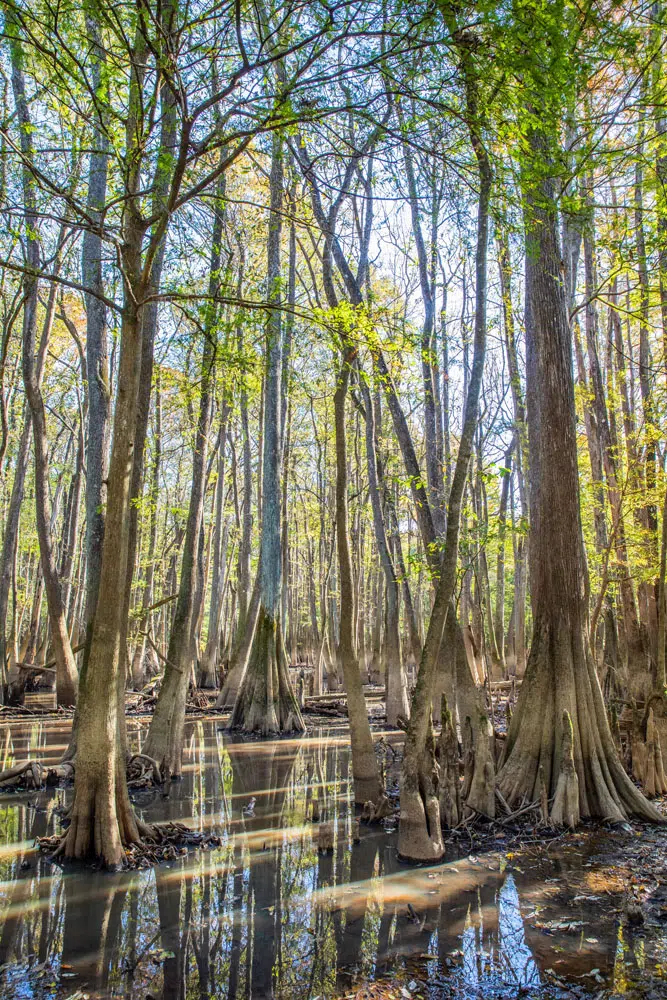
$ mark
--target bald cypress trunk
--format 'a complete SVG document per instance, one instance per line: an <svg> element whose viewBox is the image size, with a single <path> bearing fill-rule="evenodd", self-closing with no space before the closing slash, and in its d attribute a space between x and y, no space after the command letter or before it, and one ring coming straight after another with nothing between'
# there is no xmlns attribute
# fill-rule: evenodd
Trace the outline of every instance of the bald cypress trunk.
<svg viewBox="0 0 667 1000"><path fill-rule="evenodd" d="M61 849L66 856L74 858L99 857L109 866L121 865L124 845L139 841L139 833L128 797L118 707L125 687L120 646L123 594L126 581L130 495L129 489L136 424L141 348L141 322L134 298L128 296L123 312L118 393L114 418L114 440L109 471L109 488L97 607L91 635L87 669L81 685L78 708L76 773L70 824ZM136 277L143 234L141 226L125 226L126 244L124 254L127 272Z"/></svg>
<svg viewBox="0 0 667 1000"><path fill-rule="evenodd" d="M435 309L434 283L431 278L429 257L423 232L419 207L419 196L412 151L409 144L403 143L403 154L411 215L413 235L415 242L420 280L420 287L424 312L420 346L422 379L424 395L425 460L430 505L436 533L442 537L445 527L445 505L441 449L438 445L437 424L441 421L436 409L436 399L440 396L435 386L438 377L434 351ZM399 123L404 127L403 118L398 104Z"/></svg>
<svg viewBox="0 0 667 1000"><path fill-rule="evenodd" d="M528 450L525 406L520 377L512 301L512 269L507 232L501 228L497 237L499 274L502 299L503 329L513 401L514 423L517 442L515 470L520 502L521 516L527 525L528 519L528 496L525 480L528 464ZM526 630L526 596L527 592L526 549L523 533L514 538L515 551L514 594L511 628L513 643L513 672L523 676L526 663L525 634Z"/></svg>
<svg viewBox="0 0 667 1000"><path fill-rule="evenodd" d="M459 49L461 71L464 84L470 137L477 163L480 185L477 216L477 239L475 263L475 294L474 349L458 452L448 500L444 551L432 610L413 697L400 780L401 807L398 849L402 856L424 862L442 857L443 850L432 722L432 705L435 692L439 655L456 585L459 535L464 494L477 425L486 347L487 259L489 208L492 180L491 166L482 137L477 74L466 35L457 31L455 35ZM478 772L471 785L472 798L479 810L493 816L494 805L492 732L484 713L478 718L474 699L466 717L475 728L474 745Z"/></svg>
<svg viewBox="0 0 667 1000"><path fill-rule="evenodd" d="M213 538L213 549L211 593L209 612L207 641L202 663L200 683L201 688L212 688L217 686L217 672L220 649L220 621L222 609L227 529L224 525L224 502L226 482L225 471L225 455L227 443L227 424L230 409L227 401L223 401L220 422L220 438L217 459L217 480L215 498L215 520Z"/></svg>
<svg viewBox="0 0 667 1000"><path fill-rule="evenodd" d="M303 731L305 726L291 685L280 617L281 607L282 563L280 521L281 507L280 475L281 459L281 372L282 368L281 287L281 236L283 203L284 153L282 138L275 132L273 138L270 184L270 208L267 252L268 296L274 308L270 310L266 328L261 521L259 606L257 622L247 668L239 688L231 719L233 727L264 734L286 731Z"/></svg>
<svg viewBox="0 0 667 1000"><path fill-rule="evenodd" d="M165 211L150 238L146 259L143 252L147 225L138 208L142 174L141 129L147 49L141 23L137 25L130 57L130 79L125 139L128 170L124 180L124 200L121 221L121 260L124 285L117 392L113 424L113 444L109 464L108 491L98 597L87 650L86 667L82 673L75 725L70 752L77 751L74 793L70 814L71 822L61 844L61 853L70 858L99 857L108 867L121 865L125 847L140 840L139 828L130 804L126 778L124 697L125 683L126 592L131 548L130 531L133 469L137 447L143 449L145 431L140 416L142 377L144 303L150 288L151 263L168 226L168 215ZM158 164L157 171L168 175L177 169L172 156L167 151ZM169 29L175 10L173 5L163 11L165 32Z"/></svg>
<svg viewBox="0 0 667 1000"><path fill-rule="evenodd" d="M524 176L526 251L525 277L526 297L527 399L529 436L531 525L529 551L533 613L533 638L524 682L509 733L497 784L510 807L538 797L543 783L550 799L555 795L561 769L564 719L571 719L574 766L577 773L580 815L621 819L632 813L656 820L660 815L642 796L623 770L610 733L600 687L588 645L587 626L588 583L581 527L571 343L565 291L560 275L561 250L558 238L554 181L545 170L552 148L543 134L533 129L530 134L530 161Z"/></svg>
<svg viewBox="0 0 667 1000"><path fill-rule="evenodd" d="M156 382L154 447L149 492L150 511L149 516L149 542L145 574L143 583L142 612L139 624L139 634L131 665L131 684L137 691L144 681L145 669L144 661L147 643L147 633L150 627L150 614L149 609L153 600L153 586L158 525L157 521L162 441L161 426L161 398L159 378Z"/></svg>

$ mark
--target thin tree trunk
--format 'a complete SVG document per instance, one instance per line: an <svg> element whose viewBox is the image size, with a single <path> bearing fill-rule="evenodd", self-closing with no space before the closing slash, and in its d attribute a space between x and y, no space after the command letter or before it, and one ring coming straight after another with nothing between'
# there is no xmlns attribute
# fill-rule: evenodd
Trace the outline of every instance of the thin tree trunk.
<svg viewBox="0 0 667 1000"><path fill-rule="evenodd" d="M409 709L405 673L401 658L399 627L399 587L389 547L382 509L375 435L374 405L362 373L359 381L365 406L365 437L369 487L376 543L384 575L386 599L385 640L386 672L386 712L388 725L397 726L400 718L407 719Z"/></svg>
<svg viewBox="0 0 667 1000"><path fill-rule="evenodd" d="M381 787L377 759L374 751L359 665L355 653L353 628L354 616L354 589L348 530L348 491L345 405L350 377L350 365L354 360L355 348L349 348L342 357L334 398L336 457L336 534L338 554L340 600L339 643L347 700L350 734L355 802L362 804L369 800L376 801Z"/></svg>
<svg viewBox="0 0 667 1000"><path fill-rule="evenodd" d="M191 487L177 602L170 636L164 677L143 750L149 756L165 764L172 776L179 776L181 772L186 697L193 666L193 624L196 605L197 585L196 579L203 520L208 437L210 427L217 355L217 313L216 299L219 293L222 231L223 224L224 173L216 191L209 271L209 299L203 339L200 382L201 388L192 467Z"/></svg>
<svg viewBox="0 0 667 1000"><path fill-rule="evenodd" d="M102 267L103 242L100 231L95 231L94 224L101 225L106 198L108 166L108 141L105 121L94 118L88 178L87 213L94 226L84 227L82 246L82 278L85 289L86 323L86 360L88 407L86 451L86 546L87 550L86 601L86 627L91 628L96 606L104 529L110 412L110 389L105 304L100 297L104 290ZM100 27L90 4L85 6L87 32L90 40L91 81L96 94L95 113L105 106L108 88L105 49L101 42Z"/></svg>
<svg viewBox="0 0 667 1000"><path fill-rule="evenodd" d="M220 440L217 461L217 477L215 507L215 518L213 544L213 560L207 643L203 658L200 685L204 687L217 687L217 672L220 649L220 622L225 574L224 562L226 543L226 528L224 524L225 474L225 464L227 440L227 423L230 411L229 405L224 400L221 407L220 428Z"/></svg>
<svg viewBox="0 0 667 1000"><path fill-rule="evenodd" d="M14 26L11 48L12 64L12 84L18 117L21 124L21 146L24 162L22 172L27 254L32 273L25 278L22 357L24 383L32 420L34 455L36 522L56 665L56 686L58 705L74 706L77 693L78 675L70 643L48 513L48 445L46 431L46 414L40 388L39 368L36 361L37 341L38 278L40 263L37 208L31 170L34 159L32 128L25 89L21 44ZM43 341L47 345L55 308L55 285L51 285L44 326ZM65 233L61 231L59 242L60 247Z"/></svg>
<svg viewBox="0 0 667 1000"><path fill-rule="evenodd" d="M15 458L14 477L10 499L6 514L0 566L0 672L1 696L4 700L4 694L8 656L7 629L7 620L10 590L18 547L19 523L29 457L32 425L27 400L23 408L23 421Z"/></svg>
<svg viewBox="0 0 667 1000"><path fill-rule="evenodd" d="M141 687L145 674L144 660L147 642L147 634L151 621L149 609L153 602L155 567L155 558L158 529L158 519L159 485L162 444L161 416L162 412L159 374L157 375L155 391L155 426L153 448L154 448L149 491L149 540L142 596L142 612L139 622L139 634L131 666L131 684L136 691Z"/></svg>
<svg viewBox="0 0 667 1000"><path fill-rule="evenodd" d="M462 505L477 424L486 346L487 260L489 202L492 182L491 166L480 135L477 83L469 51L461 41L461 66L465 84L468 125L479 172L480 184L477 220L477 240L475 266L476 292L473 360L465 403L463 424L448 503L444 552L437 587L413 697L400 780L401 808L398 849L400 855L417 860L435 860L443 855L443 846L435 767L431 718L437 666L442 638L456 585L459 537ZM492 804L485 809L493 816L494 790L483 789L481 797ZM482 782L489 783L486 764L494 762L488 745L486 751L487 761L482 769ZM476 741L476 749L481 757L481 741Z"/></svg>

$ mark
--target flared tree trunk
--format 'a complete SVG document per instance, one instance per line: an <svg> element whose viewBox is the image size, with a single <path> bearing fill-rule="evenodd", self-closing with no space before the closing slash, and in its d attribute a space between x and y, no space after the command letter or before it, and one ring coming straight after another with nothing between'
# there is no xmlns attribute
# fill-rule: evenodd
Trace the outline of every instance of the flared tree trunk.
<svg viewBox="0 0 667 1000"><path fill-rule="evenodd" d="M305 728L296 697L291 685L288 672L288 662L278 615L271 615L260 602L258 618L247 668L235 702L230 723L231 727L267 735L278 732L303 732Z"/></svg>
<svg viewBox="0 0 667 1000"><path fill-rule="evenodd" d="M260 591L260 576L258 572L255 580L243 628L237 631L229 662L229 669L215 706L220 709L233 708L242 681L245 673L256 627L259 609Z"/></svg>
<svg viewBox="0 0 667 1000"><path fill-rule="evenodd" d="M261 526L259 579L259 611L247 668L238 691L230 723L232 727L266 735L272 732L296 731L303 732L305 728L298 703L291 685L280 619L282 572L281 534L280 530L281 404L282 335L281 312L281 267L280 256L283 200L284 154L282 138L275 132L273 138L270 183L271 206L267 250L269 299L274 307L270 311L266 329L266 358L263 418L263 453Z"/></svg>
<svg viewBox="0 0 667 1000"><path fill-rule="evenodd" d="M511 724L497 785L510 806L538 798L543 785L550 799L555 795L563 764L564 720L570 718L572 725L572 750L578 783L580 815L620 820L631 814L657 820L661 817L626 776L613 742L587 638L588 584L580 518L574 395L570 333L564 287L560 277L561 260L555 202L555 184L547 172L550 147L544 135L533 129L530 135L531 158L525 174L526 234L526 370L530 468L529 480L531 521L529 552L533 614L533 637L526 673Z"/></svg>
<svg viewBox="0 0 667 1000"><path fill-rule="evenodd" d="M87 670L79 694L76 752L77 760L70 825L64 837L61 849L65 856L72 858L98 857L109 867L122 864L125 846L139 841L139 831L130 805L126 779L118 707L125 685L121 670L120 635L127 560L131 470L136 421L141 349L140 318L133 298L128 296L122 320L120 366L114 422L114 440L110 463L108 497L97 608L92 629ZM133 232L135 255L140 251L142 232Z"/></svg>
<svg viewBox="0 0 667 1000"><path fill-rule="evenodd" d="M466 96L466 108L471 141L478 165L480 184L477 220L477 239L475 269L476 291L474 331L474 351L458 453L448 503L444 551L437 588L421 659L407 732L400 782L400 813L398 851L401 856L415 860L430 861L441 858L443 850L432 722L432 706L442 639L456 585L459 535L462 505L477 424L486 345L487 256L489 204L492 181L491 167L481 136L476 73L464 36L457 34ZM481 740L475 740L480 753L482 749ZM479 766L486 770L480 754ZM478 724L471 711L471 723ZM489 728L487 719L480 728ZM492 769L492 759L485 763Z"/></svg>

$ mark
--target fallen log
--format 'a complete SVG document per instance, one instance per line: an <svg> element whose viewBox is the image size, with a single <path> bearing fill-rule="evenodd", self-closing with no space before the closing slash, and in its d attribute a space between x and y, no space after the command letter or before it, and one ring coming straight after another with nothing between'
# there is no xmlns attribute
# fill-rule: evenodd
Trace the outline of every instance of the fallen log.
<svg viewBox="0 0 667 1000"><path fill-rule="evenodd" d="M16 667L30 671L51 672L55 672L56 662L55 658L48 661L43 665L34 664L30 664L23 662L17 662ZM75 654L81 651L85 648L85 643L80 643L73 647L72 648L72 653Z"/></svg>

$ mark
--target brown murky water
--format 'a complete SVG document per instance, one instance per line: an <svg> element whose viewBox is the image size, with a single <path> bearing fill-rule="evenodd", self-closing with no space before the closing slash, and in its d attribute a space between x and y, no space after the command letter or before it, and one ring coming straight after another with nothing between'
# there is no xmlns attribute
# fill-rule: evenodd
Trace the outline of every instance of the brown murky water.
<svg viewBox="0 0 667 1000"><path fill-rule="evenodd" d="M515 996L535 990L555 996L623 992L650 975L654 992L667 956L661 933L631 933L620 925L614 884L580 847L541 846L534 857L505 852L456 858L438 867L413 869L397 862L394 832L362 827L361 843L352 844L348 749L344 731L332 728L300 740L257 743L232 741L215 720L189 723L185 774L166 800L154 791L136 793L134 806L148 822L179 818L197 829L212 829L223 839L220 849L193 852L153 870L112 875L84 870L64 873L33 850L33 838L60 830L59 813L68 798L63 790L0 797L0 997L115 997L175 1000L216 997L232 1000L273 997L306 1000L353 994L363 981L389 976L402 996ZM26 720L0 727L0 757L4 766L29 754L56 761L67 743L68 722ZM319 799L323 820L334 824L334 852L319 855L309 817L314 796ZM138 741L139 721L129 720L130 738ZM254 816L242 811L254 795Z"/></svg>

